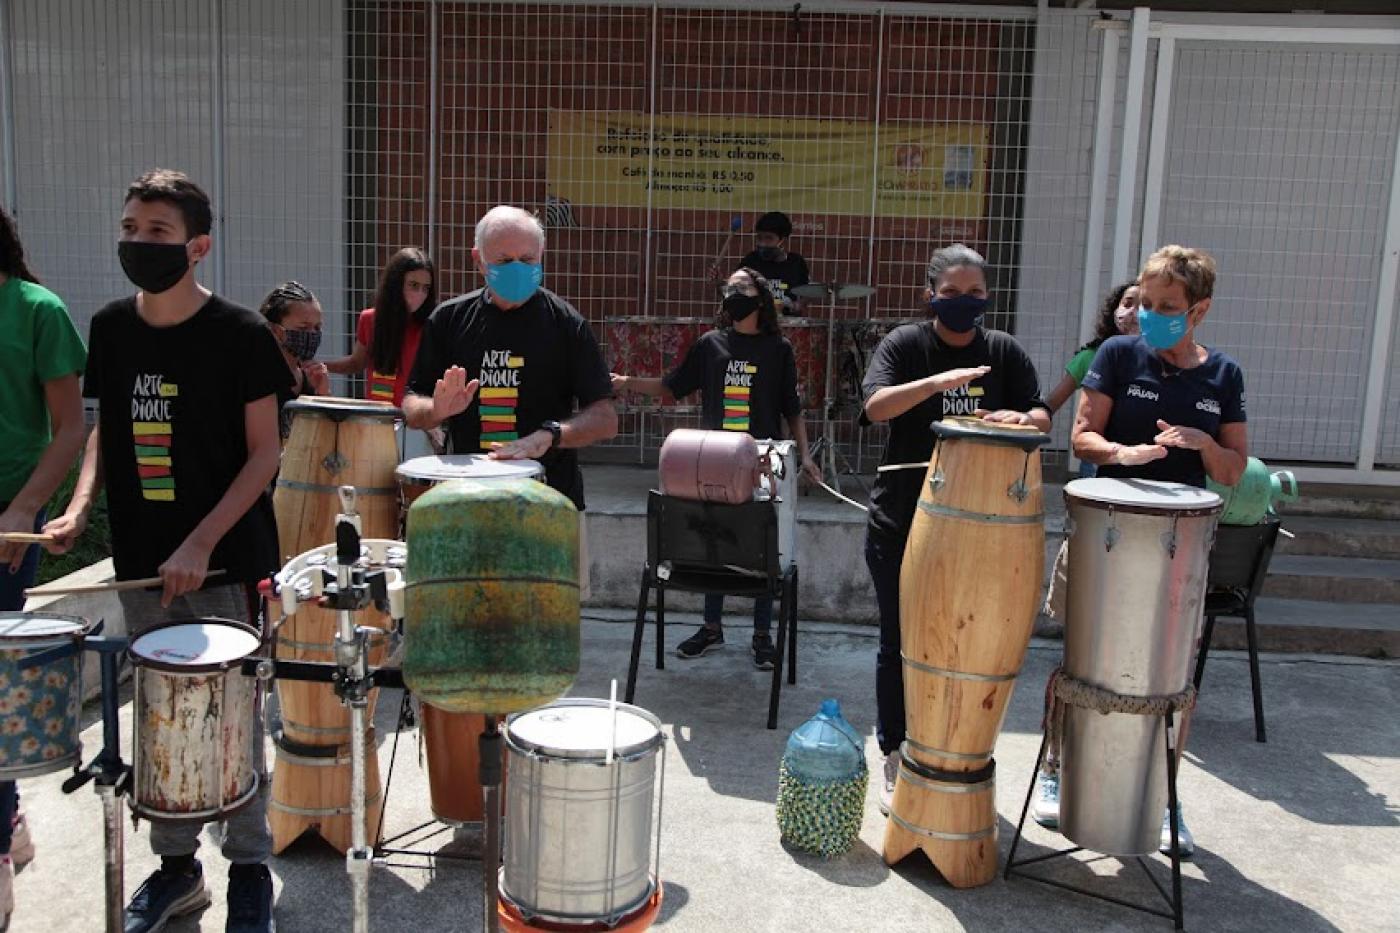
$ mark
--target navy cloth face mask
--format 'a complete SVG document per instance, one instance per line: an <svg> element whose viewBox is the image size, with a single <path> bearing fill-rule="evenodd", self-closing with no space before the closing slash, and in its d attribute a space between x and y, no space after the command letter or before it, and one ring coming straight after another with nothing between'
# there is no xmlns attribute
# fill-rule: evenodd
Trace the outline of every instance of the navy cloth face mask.
<svg viewBox="0 0 1400 933"><path fill-rule="evenodd" d="M976 328L981 322L986 309L990 303L990 299L969 294L964 294L951 298L934 298L930 303L930 307L939 322L950 331L954 333L966 333Z"/></svg>

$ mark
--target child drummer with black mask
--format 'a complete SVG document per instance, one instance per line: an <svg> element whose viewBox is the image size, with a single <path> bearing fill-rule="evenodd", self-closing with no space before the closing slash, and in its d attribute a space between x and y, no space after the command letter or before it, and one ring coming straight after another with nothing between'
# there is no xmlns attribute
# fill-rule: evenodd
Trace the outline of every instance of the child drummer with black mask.
<svg viewBox="0 0 1400 933"><path fill-rule="evenodd" d="M754 225L755 248L741 260L740 267L754 270L766 279L782 313L787 316L801 313L801 299L792 294L792 289L811 282L806 260L800 255L787 249L787 243L794 227L790 218L782 212L770 212L761 216Z"/></svg>

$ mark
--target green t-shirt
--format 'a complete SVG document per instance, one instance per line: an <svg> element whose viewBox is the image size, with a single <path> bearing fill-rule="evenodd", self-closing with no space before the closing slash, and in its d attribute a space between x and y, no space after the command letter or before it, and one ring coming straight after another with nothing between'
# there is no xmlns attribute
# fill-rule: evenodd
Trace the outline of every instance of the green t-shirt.
<svg viewBox="0 0 1400 933"><path fill-rule="evenodd" d="M44 287L10 276L0 287L0 502L10 501L23 488L52 436L43 384L64 376L84 373L86 353L84 345L61 299Z"/></svg>
<svg viewBox="0 0 1400 933"><path fill-rule="evenodd" d="M1097 352L1097 348L1083 348L1077 351L1065 367L1065 371L1074 379L1076 386L1081 385Z"/></svg>

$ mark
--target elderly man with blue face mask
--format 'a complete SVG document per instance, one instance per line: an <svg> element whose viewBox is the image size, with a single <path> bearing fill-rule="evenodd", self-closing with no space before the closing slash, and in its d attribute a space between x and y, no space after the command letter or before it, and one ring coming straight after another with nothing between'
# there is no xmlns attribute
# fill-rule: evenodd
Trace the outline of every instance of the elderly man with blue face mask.
<svg viewBox="0 0 1400 933"><path fill-rule="evenodd" d="M543 463L548 484L571 498L580 511L584 509L583 482L575 450L613 437L618 427L609 374L591 326L567 301L542 286L545 233L537 218L516 207L496 206L477 223L472 258L485 286L439 305L427 323L402 405L410 428L431 429L445 423L453 453L484 453L496 459L534 459Z"/></svg>

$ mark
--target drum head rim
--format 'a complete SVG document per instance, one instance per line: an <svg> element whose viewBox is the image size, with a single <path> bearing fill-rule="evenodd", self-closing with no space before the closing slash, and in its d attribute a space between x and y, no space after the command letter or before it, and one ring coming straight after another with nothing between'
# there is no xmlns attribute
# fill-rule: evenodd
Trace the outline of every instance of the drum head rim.
<svg viewBox="0 0 1400 933"><path fill-rule="evenodd" d="M505 460L491 460L484 454L431 454L405 460L395 468L395 474L402 485L429 486L453 480L473 479L488 482L509 479L535 479L545 475L544 465L539 461L531 459ZM473 475L469 473L437 474L412 471L413 465L432 460L434 465L474 465L481 462L503 465L501 473L490 475ZM515 470L506 470L505 466L517 464L521 467ZM426 470L426 466L418 466L417 470Z"/></svg>
<svg viewBox="0 0 1400 933"><path fill-rule="evenodd" d="M376 421L402 420L404 416L402 409L392 404L370 400L348 399L329 396L301 396L287 402L284 406L285 410L295 413L304 413L323 417L337 421L349 418L358 418Z"/></svg>
<svg viewBox="0 0 1400 933"><path fill-rule="evenodd" d="M1197 517L1219 514L1223 509L1223 500L1218 494L1188 484L1165 481L1117 477L1089 477L1070 481L1064 488L1065 503L1099 510L1151 515L1185 517ZM1174 505L1168 501L1156 502L1126 498L1110 498L1105 495L1092 495L1091 490L1108 483L1127 486L1141 492L1150 492L1156 490L1190 490L1197 499L1189 504Z"/></svg>
<svg viewBox="0 0 1400 933"><path fill-rule="evenodd" d="M968 417L952 416L931 423L931 430L938 439L978 441L994 445L1016 447L1029 453L1049 442L1051 436L1033 426L1001 424Z"/></svg>
<svg viewBox="0 0 1400 933"><path fill-rule="evenodd" d="M0 632L0 650L12 650L27 646L56 644L72 640L80 640L86 637L96 625L91 620L70 614L40 612L4 611L0 613L0 629L10 619L40 619L66 622L76 626L76 630L22 635L11 635Z"/></svg>
<svg viewBox="0 0 1400 933"><path fill-rule="evenodd" d="M536 742L518 735L513 728L517 720L561 707L607 709L610 705L608 700L596 698L571 698L567 697L550 704L511 715L507 718L504 731L506 744L519 752L570 761L603 761L606 757L606 748L574 749L563 749ZM617 702L618 713L628 713L652 726L655 731L653 735L642 741L614 749L614 759L624 759L644 755L661 746L665 738L660 719L645 709L628 703Z"/></svg>
<svg viewBox="0 0 1400 933"><path fill-rule="evenodd" d="M139 634L129 640L127 651L133 666L168 673L198 675L230 670L241 665L244 659L256 653L264 644L260 632L251 624L221 617L197 617L188 619L163 622L145 629ZM156 632L178 626L198 625L199 624L216 624L241 630L255 639L256 645L249 653L226 661L180 664L138 653L136 647L140 640Z"/></svg>

